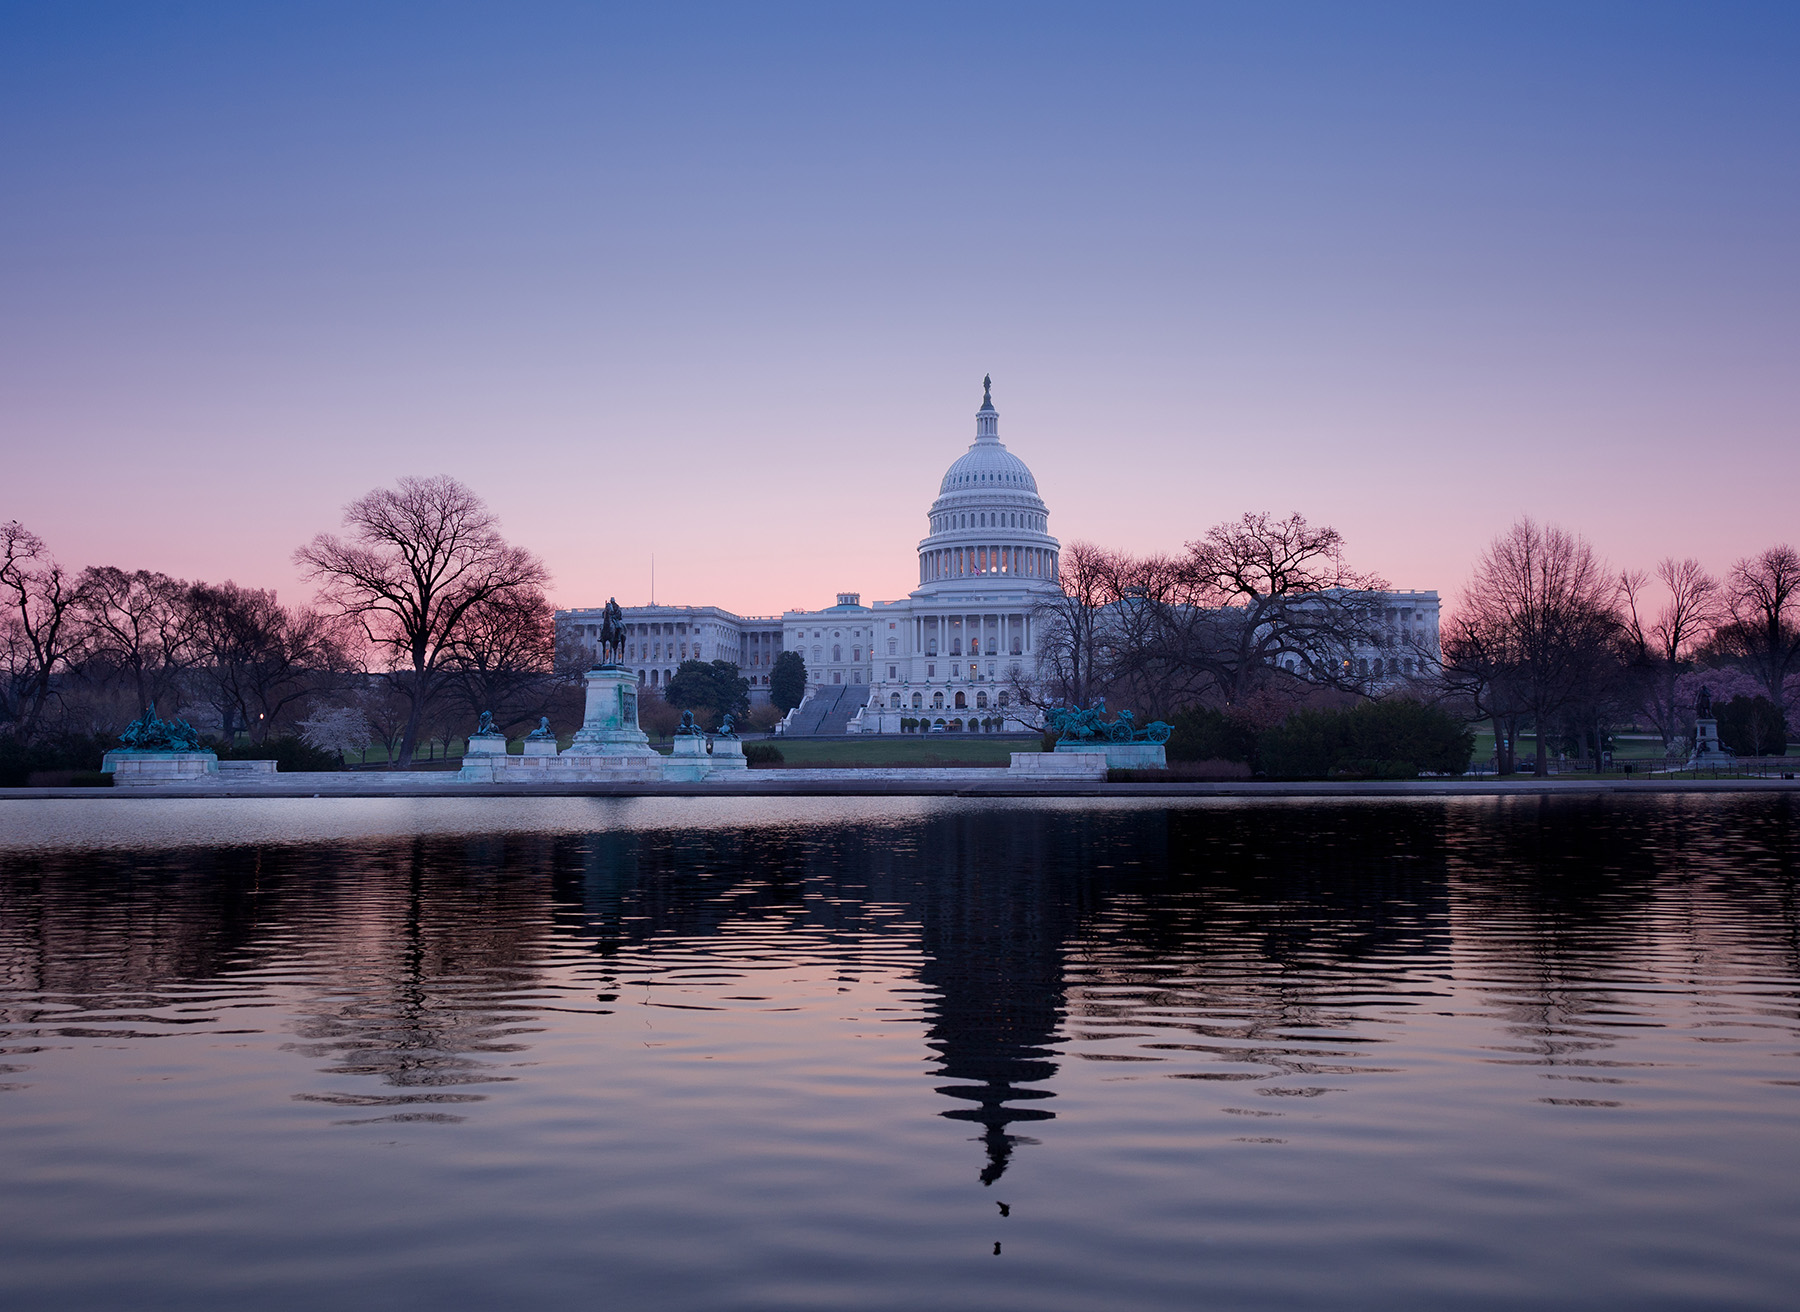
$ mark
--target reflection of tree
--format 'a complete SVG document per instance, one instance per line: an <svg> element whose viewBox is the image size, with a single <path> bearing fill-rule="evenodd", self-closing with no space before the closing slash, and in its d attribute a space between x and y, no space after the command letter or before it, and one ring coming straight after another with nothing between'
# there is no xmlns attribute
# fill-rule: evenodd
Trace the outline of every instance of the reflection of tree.
<svg viewBox="0 0 1800 1312"><path fill-rule="evenodd" d="M308 1099L355 1107L476 1101L480 1095L441 1092L449 1088L511 1079L497 1072L492 1057L523 1050L518 1036L533 1032L534 1005L521 996L539 980L542 939L542 883L534 877L544 866L549 843L533 836L510 835L463 840L415 841L376 855L364 871L356 858L349 863L355 873L381 874L381 896L371 900L357 879L343 881L344 901L332 911L336 931L318 951L326 985L297 1021L295 1051L331 1061L330 1074L373 1076L406 1092L305 1095ZM398 1119L449 1119L441 1114L401 1113Z"/></svg>
<svg viewBox="0 0 1800 1312"><path fill-rule="evenodd" d="M1181 1060L1183 1078L1236 1081L1290 1074L1347 1074L1357 1069L1337 1042L1363 1026L1361 997L1345 997L1347 980L1355 994L1414 987L1407 977L1444 945L1443 811L1435 806L1398 805L1320 805L1179 810L1166 813L1165 857L1107 898L1070 945L1070 1028L1076 1039L1101 1041L1127 1028L1150 1040L1133 1047L1135 1060Z"/></svg>
<svg viewBox="0 0 1800 1312"><path fill-rule="evenodd" d="M9 1026L77 1027L136 1020L150 1032L172 1023L205 1023L193 1008L193 985L204 986L209 1002L238 1001L240 989L261 998L263 972L272 967L315 994L299 1011L296 1050L331 1061L331 1073L372 1076L410 1091L496 1079L491 1056L513 1050L533 1011L517 994L537 979L536 948L544 933L541 881L530 878L545 865L547 843L532 836L420 841L390 845L199 849L140 854L85 853L12 860L0 889L0 973L13 991L56 997L56 1008L10 1008L2 1018ZM323 1100L357 1106L449 1100L427 1092L332 1094ZM173 1000L187 1007L179 1019L165 1010Z"/></svg>
<svg viewBox="0 0 1800 1312"><path fill-rule="evenodd" d="M6 857L0 888L0 973L10 992L54 995L65 1001L64 1019L81 1012L113 1011L122 1006L158 1005L148 996L167 986L211 979L273 950L268 929L305 894L286 885L278 861L266 863L254 850L203 850L124 854L112 852L62 852Z"/></svg>

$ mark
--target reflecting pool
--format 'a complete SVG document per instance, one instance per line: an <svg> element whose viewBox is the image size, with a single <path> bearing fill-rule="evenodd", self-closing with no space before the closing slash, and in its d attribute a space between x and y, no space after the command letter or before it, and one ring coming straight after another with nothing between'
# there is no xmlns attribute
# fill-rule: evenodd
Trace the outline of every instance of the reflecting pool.
<svg viewBox="0 0 1800 1312"><path fill-rule="evenodd" d="M1744 796L1163 802L767 799L84 800L0 805L0 1301L18 1308L1071 1309L1791 1308L1800 1277L1800 799Z"/></svg>

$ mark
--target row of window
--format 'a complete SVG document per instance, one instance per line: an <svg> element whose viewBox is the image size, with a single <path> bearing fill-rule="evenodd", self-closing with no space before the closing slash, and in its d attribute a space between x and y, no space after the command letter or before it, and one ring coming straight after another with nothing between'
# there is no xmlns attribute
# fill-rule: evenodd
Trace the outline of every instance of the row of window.
<svg viewBox="0 0 1800 1312"><path fill-rule="evenodd" d="M958 690L949 704L956 709L967 709L969 705L967 693ZM974 693L974 706L978 709L987 709L990 705L989 694L985 691ZM931 694L931 709L946 709L946 694L941 691ZM902 695L894 692L889 699L889 710L904 710ZM910 708L916 710L925 708L924 695L916 692L911 695ZM1003 708L1010 704L1010 694L1002 690L997 695L996 705Z"/></svg>
<svg viewBox="0 0 1800 1312"><path fill-rule="evenodd" d="M1026 512L960 512L936 515L931 518L932 532L937 533L961 529L983 527L1005 527L1044 531L1047 523L1047 516Z"/></svg>
<svg viewBox="0 0 1800 1312"><path fill-rule="evenodd" d="M995 575L1010 575L1054 580L1057 576L1057 553L1045 549L992 546L928 550L920 552L920 583L928 583L939 579Z"/></svg>

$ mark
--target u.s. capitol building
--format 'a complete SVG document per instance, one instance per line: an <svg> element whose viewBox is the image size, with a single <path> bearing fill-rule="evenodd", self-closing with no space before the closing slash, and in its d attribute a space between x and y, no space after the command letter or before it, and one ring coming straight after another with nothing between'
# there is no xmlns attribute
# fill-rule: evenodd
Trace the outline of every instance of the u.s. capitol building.
<svg viewBox="0 0 1800 1312"><path fill-rule="evenodd" d="M784 650L798 651L805 660L810 696L789 725L793 732L902 732L902 719L970 722L1004 720L1017 729L1014 689L1029 681L1037 665L1035 608L1058 591L1059 541L1049 533L1049 512L1029 467L1000 441L990 385L985 382L974 442L947 470L928 512L928 533L917 545L918 585L907 598L864 605L857 593L839 593L835 605L819 610L788 610L777 616L741 616L715 606L625 607L625 662L650 689L664 685L683 660L730 660L749 678L757 700L765 700L774 660ZM1436 592L1391 593L1390 617L1408 636L1437 648L1438 600ZM557 612L559 634L596 646L602 610L598 607Z"/></svg>

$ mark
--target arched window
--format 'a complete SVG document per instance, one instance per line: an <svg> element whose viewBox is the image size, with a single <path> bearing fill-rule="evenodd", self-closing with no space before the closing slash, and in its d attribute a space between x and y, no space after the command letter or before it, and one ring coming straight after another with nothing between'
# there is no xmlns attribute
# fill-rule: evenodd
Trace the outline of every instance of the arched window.
<svg viewBox="0 0 1800 1312"><path fill-rule="evenodd" d="M890 696L890 709L901 709L901 694L895 693Z"/></svg>
<svg viewBox="0 0 1800 1312"><path fill-rule="evenodd" d="M932 705L933 709L942 709L944 706L944 694L940 691L933 694Z"/></svg>
<svg viewBox="0 0 1800 1312"><path fill-rule="evenodd" d="M998 705L1003 708L1010 704L1010 696L1009 692L1003 690L998 693Z"/></svg>
<svg viewBox="0 0 1800 1312"><path fill-rule="evenodd" d="M832 648L832 661L835 663L841 663L842 659L842 650L841 645L834 644Z"/></svg>
<svg viewBox="0 0 1800 1312"><path fill-rule="evenodd" d="M1358 658L1357 665L1357 671L1359 676L1366 676L1368 673L1368 663L1367 658Z"/></svg>
<svg viewBox="0 0 1800 1312"><path fill-rule="evenodd" d="M659 671L653 669L650 672L650 682L651 686L658 686Z"/></svg>
<svg viewBox="0 0 1800 1312"><path fill-rule="evenodd" d="M1383 673L1383 663L1381 658L1375 658L1373 662L1372 673L1374 677L1381 677Z"/></svg>
<svg viewBox="0 0 1800 1312"><path fill-rule="evenodd" d="M890 638L887 643L888 655L893 656L897 654L897 640Z"/></svg>
<svg viewBox="0 0 1800 1312"><path fill-rule="evenodd" d="M862 654L860 646L853 646L852 651L852 662L859 663L862 659Z"/></svg>
<svg viewBox="0 0 1800 1312"><path fill-rule="evenodd" d="M922 694L916 692L912 694L911 705L912 709L921 709L923 705Z"/></svg>
<svg viewBox="0 0 1800 1312"><path fill-rule="evenodd" d="M822 647L815 645L812 650L813 662L816 665L822 662L823 656Z"/></svg>
<svg viewBox="0 0 1800 1312"><path fill-rule="evenodd" d="M967 704L965 694L959 690L955 695L954 702L955 709L965 709Z"/></svg>
<svg viewBox="0 0 1800 1312"><path fill-rule="evenodd" d="M976 704L977 708L984 709L988 707L988 696L985 690L977 693Z"/></svg>

